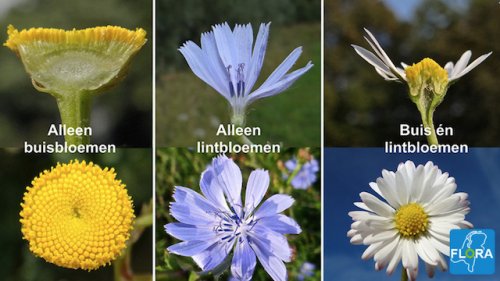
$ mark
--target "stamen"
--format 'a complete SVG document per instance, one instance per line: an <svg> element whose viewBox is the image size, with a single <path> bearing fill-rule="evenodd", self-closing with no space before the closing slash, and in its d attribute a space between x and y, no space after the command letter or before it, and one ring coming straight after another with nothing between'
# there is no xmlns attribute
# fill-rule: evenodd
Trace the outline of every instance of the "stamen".
<svg viewBox="0 0 500 281"><path fill-rule="evenodd" d="M242 96L244 95L245 87L244 78L244 74L243 72L245 64L244 63L240 63L238 66L237 75L237 93L238 97Z"/></svg>
<svg viewBox="0 0 500 281"><path fill-rule="evenodd" d="M214 226L213 230L216 234L221 236L221 240L227 243L234 241L236 239L241 242L241 239L247 239L248 232L252 230L255 225L256 225L258 220L254 220L253 216L244 217L249 213L245 213L242 209L242 216L238 215L234 208L238 205L229 206L230 212L218 210L213 213L220 218L216 226Z"/></svg>
<svg viewBox="0 0 500 281"><path fill-rule="evenodd" d="M250 223L248 225L250 226L249 230L252 230L256 224L258 222L253 220L253 218Z"/></svg>
<svg viewBox="0 0 500 281"><path fill-rule="evenodd" d="M231 206L229 206L230 210L235 214L232 216L230 217L237 222L241 222L241 220L234 208Z"/></svg>
<svg viewBox="0 0 500 281"><path fill-rule="evenodd" d="M232 67L233 66L229 65L227 66L228 80L230 95L232 97L234 97L235 94L234 89L233 83L232 83L230 71Z"/></svg>

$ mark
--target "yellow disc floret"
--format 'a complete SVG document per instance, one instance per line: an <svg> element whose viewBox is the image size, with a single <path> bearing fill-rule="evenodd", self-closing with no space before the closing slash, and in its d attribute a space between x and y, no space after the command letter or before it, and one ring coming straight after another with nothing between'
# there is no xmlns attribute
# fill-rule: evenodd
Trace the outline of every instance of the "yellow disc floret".
<svg viewBox="0 0 500 281"><path fill-rule="evenodd" d="M20 47L27 44L36 44L40 45L47 44L84 45L91 45L108 44L113 42L118 43L126 43L131 49L140 49L146 42L145 38L146 34L145 29L139 28L134 31L116 26L105 26L83 29L79 30L75 29L66 31L62 29L48 28L32 28L20 31L10 24L7 31L8 38L4 45L13 51L18 52Z"/></svg>
<svg viewBox="0 0 500 281"><path fill-rule="evenodd" d="M410 92L412 95L416 95L420 93L422 89L426 89L434 93L439 95L443 94L446 89L448 82L448 72L433 60L429 58L425 58L417 64L414 64L405 68L406 77L410 88Z"/></svg>
<svg viewBox="0 0 500 281"><path fill-rule="evenodd" d="M402 206L396 211L394 219L396 227L400 235L406 238L418 238L418 236L426 232L428 227L428 216L422 206L417 203L412 203Z"/></svg>
<svg viewBox="0 0 500 281"><path fill-rule="evenodd" d="M124 184L117 180L114 169L103 169L92 163L80 162L76 160L66 164L58 164L50 170L46 170L33 180L24 195L21 213L20 211L23 238L28 240L30 249L34 254L43 258L47 261L66 268L92 270L108 264L120 255L130 236L134 219L133 206Z"/></svg>

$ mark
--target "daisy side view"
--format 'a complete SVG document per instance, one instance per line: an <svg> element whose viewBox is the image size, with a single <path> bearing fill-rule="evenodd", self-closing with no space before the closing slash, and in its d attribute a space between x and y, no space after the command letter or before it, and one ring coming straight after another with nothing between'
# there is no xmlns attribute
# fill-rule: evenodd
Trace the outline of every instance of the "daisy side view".
<svg viewBox="0 0 500 281"><path fill-rule="evenodd" d="M407 84L409 88L409 97L416 105L421 115L423 125L431 131L427 139L428 143L437 145L438 141L433 122L433 115L436 108L443 100L449 87L485 60L492 52L482 55L470 64L468 64L471 57L471 51L467 49L456 63L450 62L446 63L444 68L430 58L425 58L419 62L410 66L404 63L401 63L402 68L395 66L391 60L370 31L365 29L368 37L364 37L371 47L373 52L356 45L352 45L356 52L360 56L375 68L378 74L388 81L394 81L403 82Z"/></svg>

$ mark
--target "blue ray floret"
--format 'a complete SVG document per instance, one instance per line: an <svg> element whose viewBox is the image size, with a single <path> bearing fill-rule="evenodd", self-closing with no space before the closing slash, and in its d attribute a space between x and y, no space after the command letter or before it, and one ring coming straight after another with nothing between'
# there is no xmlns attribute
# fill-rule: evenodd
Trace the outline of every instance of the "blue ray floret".
<svg viewBox="0 0 500 281"><path fill-rule="evenodd" d="M287 272L284 263L291 260L292 253L285 234L299 234L301 230L300 226L291 218L280 213L292 206L294 200L291 196L277 193L261 203L267 191L270 181L268 172L261 169L254 170L250 175L246 187L244 205L241 200L242 184L242 176L240 168L230 159L222 155L213 159L212 163L201 175L200 185L203 196L186 187L176 186L170 209L171 215L180 222L165 224L166 232L176 238L183 241L168 247L168 251L175 254L191 257L204 272L211 271L218 267L232 255L231 266L231 280L251 280L258 259L273 280L278 281L287 280Z"/></svg>

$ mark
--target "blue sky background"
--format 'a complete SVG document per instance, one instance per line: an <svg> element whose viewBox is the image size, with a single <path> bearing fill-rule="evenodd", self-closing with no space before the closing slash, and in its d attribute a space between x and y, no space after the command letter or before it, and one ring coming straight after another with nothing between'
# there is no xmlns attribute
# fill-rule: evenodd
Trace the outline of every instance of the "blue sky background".
<svg viewBox="0 0 500 281"><path fill-rule="evenodd" d="M362 261L361 256L367 246L351 245L346 235L352 221L347 212L358 209L352 203L360 200L359 193L363 191L374 193L368 184L380 177L383 169L395 171L399 163L410 159L417 165L432 161L444 172L448 172L457 181L457 192L468 192L472 210L466 218L477 228L491 228L497 232L496 242L500 231L500 149L492 148L474 148L469 150L469 154L438 154L432 155L414 154L385 154L382 148L325 148L324 163L324 209L325 215L324 232L324 256L325 280L359 281L370 280L400 280L400 268L391 276L387 276L386 271L376 272L373 260ZM447 272L437 272L433 279L428 278L421 262L418 280L455 281L487 280L491 281L500 280L500 271L496 268L497 274L484 276L464 276L452 275Z"/></svg>
<svg viewBox="0 0 500 281"><path fill-rule="evenodd" d="M421 1L422 0L407 0L403 1L399 0L382 0L386 5L386 6L390 8L395 12L399 19L404 20L410 20L412 17L415 10L418 6Z"/></svg>
<svg viewBox="0 0 500 281"><path fill-rule="evenodd" d="M400 20L407 21L411 20L415 11L422 1L420 0L382 0L386 5L388 7L395 12L396 15ZM468 5L469 0L448 0L447 2L452 9L457 9L461 10L465 9Z"/></svg>

